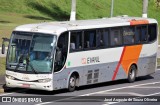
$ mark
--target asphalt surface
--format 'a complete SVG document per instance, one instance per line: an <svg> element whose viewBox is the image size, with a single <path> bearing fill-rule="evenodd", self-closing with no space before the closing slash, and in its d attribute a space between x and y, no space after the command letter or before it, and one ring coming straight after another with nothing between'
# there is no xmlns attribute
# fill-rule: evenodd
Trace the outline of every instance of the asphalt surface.
<svg viewBox="0 0 160 105"><path fill-rule="evenodd" d="M108 100L108 96L112 96L113 97L118 96L122 97L124 96L127 98L131 96L135 96L135 98L142 98L148 96L160 96L160 72L159 70L155 72L157 73L151 74L153 75L137 78L136 82L132 83L128 83L128 81L126 80L120 80L116 81L108 82L103 83L94 85L84 86L77 88L76 91L72 92L67 92L67 90L61 90L49 92L45 91L38 90L24 89L15 88L13 89L9 89L9 90L2 94L0 94L0 98L5 97L23 96L23 98L25 97L29 97L33 96L37 98L40 96L42 96L42 101L44 97L45 98L49 99L49 102L33 103L19 103L22 105L112 105L110 104L117 105L150 105L154 103L154 105L159 105L160 103L160 102L115 102L117 103L109 102L104 102L105 96ZM8 105L12 104L13 105L17 105L17 102L12 102L14 103L0 103L0 105ZM86 96L90 97L90 100L87 99L82 97L82 99L81 96ZM102 102L99 102L99 97L103 97L100 101ZM78 102L77 102L73 99L78 98ZM57 96L59 96L59 98L55 99ZM51 99L54 99L54 101ZM66 96L68 97L63 97Z"/></svg>

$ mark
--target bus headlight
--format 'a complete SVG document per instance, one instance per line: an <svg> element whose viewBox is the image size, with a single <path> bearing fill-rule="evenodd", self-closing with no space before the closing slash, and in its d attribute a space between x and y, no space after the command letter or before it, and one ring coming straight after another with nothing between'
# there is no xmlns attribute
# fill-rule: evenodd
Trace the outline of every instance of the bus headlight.
<svg viewBox="0 0 160 105"><path fill-rule="evenodd" d="M52 80L49 78L45 78L47 79L39 79L38 82L43 83L50 82Z"/></svg>
<svg viewBox="0 0 160 105"><path fill-rule="evenodd" d="M15 79L13 76L7 75L6 76L7 78L13 80Z"/></svg>

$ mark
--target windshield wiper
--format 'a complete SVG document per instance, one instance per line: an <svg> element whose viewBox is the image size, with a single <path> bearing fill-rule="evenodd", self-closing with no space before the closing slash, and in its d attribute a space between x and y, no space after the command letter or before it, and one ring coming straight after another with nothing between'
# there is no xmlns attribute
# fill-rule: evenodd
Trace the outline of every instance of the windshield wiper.
<svg viewBox="0 0 160 105"><path fill-rule="evenodd" d="M29 58L27 57L26 58L26 63L27 61L26 70L27 72L28 68L28 64L30 66L32 71L36 74L37 74L39 73L35 70L33 66L30 62Z"/></svg>

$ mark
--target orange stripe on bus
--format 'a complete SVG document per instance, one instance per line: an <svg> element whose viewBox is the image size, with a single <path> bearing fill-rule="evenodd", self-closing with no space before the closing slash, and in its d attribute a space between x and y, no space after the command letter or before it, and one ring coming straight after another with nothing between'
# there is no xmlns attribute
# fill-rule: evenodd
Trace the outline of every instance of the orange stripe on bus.
<svg viewBox="0 0 160 105"><path fill-rule="evenodd" d="M147 20L133 20L129 21L130 23L130 25L138 25L145 24L149 24L149 21Z"/></svg>
<svg viewBox="0 0 160 105"><path fill-rule="evenodd" d="M135 63L136 65L139 58L142 48L142 45L136 45L134 46L126 46L126 48L124 49L126 49L124 53L124 56L123 56L121 64L126 74L127 76L128 74L128 72L131 65L131 64Z"/></svg>
<svg viewBox="0 0 160 105"><path fill-rule="evenodd" d="M119 69L120 65L121 64L127 76L128 74L128 72L131 65L131 64L135 63L136 65L139 58L139 54L140 55L142 49L142 45L136 45L134 46L128 46L124 47L119 61L117 66L116 67L116 68L113 75L112 80L115 80L116 77Z"/></svg>
<svg viewBox="0 0 160 105"><path fill-rule="evenodd" d="M117 66L115 70L113 75L112 80L115 80L117 74L121 63L125 52L125 47L124 47L119 61Z"/></svg>

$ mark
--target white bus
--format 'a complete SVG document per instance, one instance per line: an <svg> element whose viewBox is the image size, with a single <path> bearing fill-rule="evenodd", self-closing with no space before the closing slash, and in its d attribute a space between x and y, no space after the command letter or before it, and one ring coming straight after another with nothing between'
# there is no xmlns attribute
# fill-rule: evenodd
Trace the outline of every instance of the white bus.
<svg viewBox="0 0 160 105"><path fill-rule="evenodd" d="M149 75L155 72L156 68L156 63L158 43L158 25L155 19L136 17L123 17L120 16L118 17L101 19L89 20L68 21L60 22L52 22L35 24L23 25L16 28L11 35L9 47L7 55L6 70L6 86L11 87L15 87L35 89L45 90L49 91L67 88L70 91L74 91L76 86L80 86L100 83L108 81L112 81L122 79L127 79L131 82L134 82L136 77Z"/></svg>

